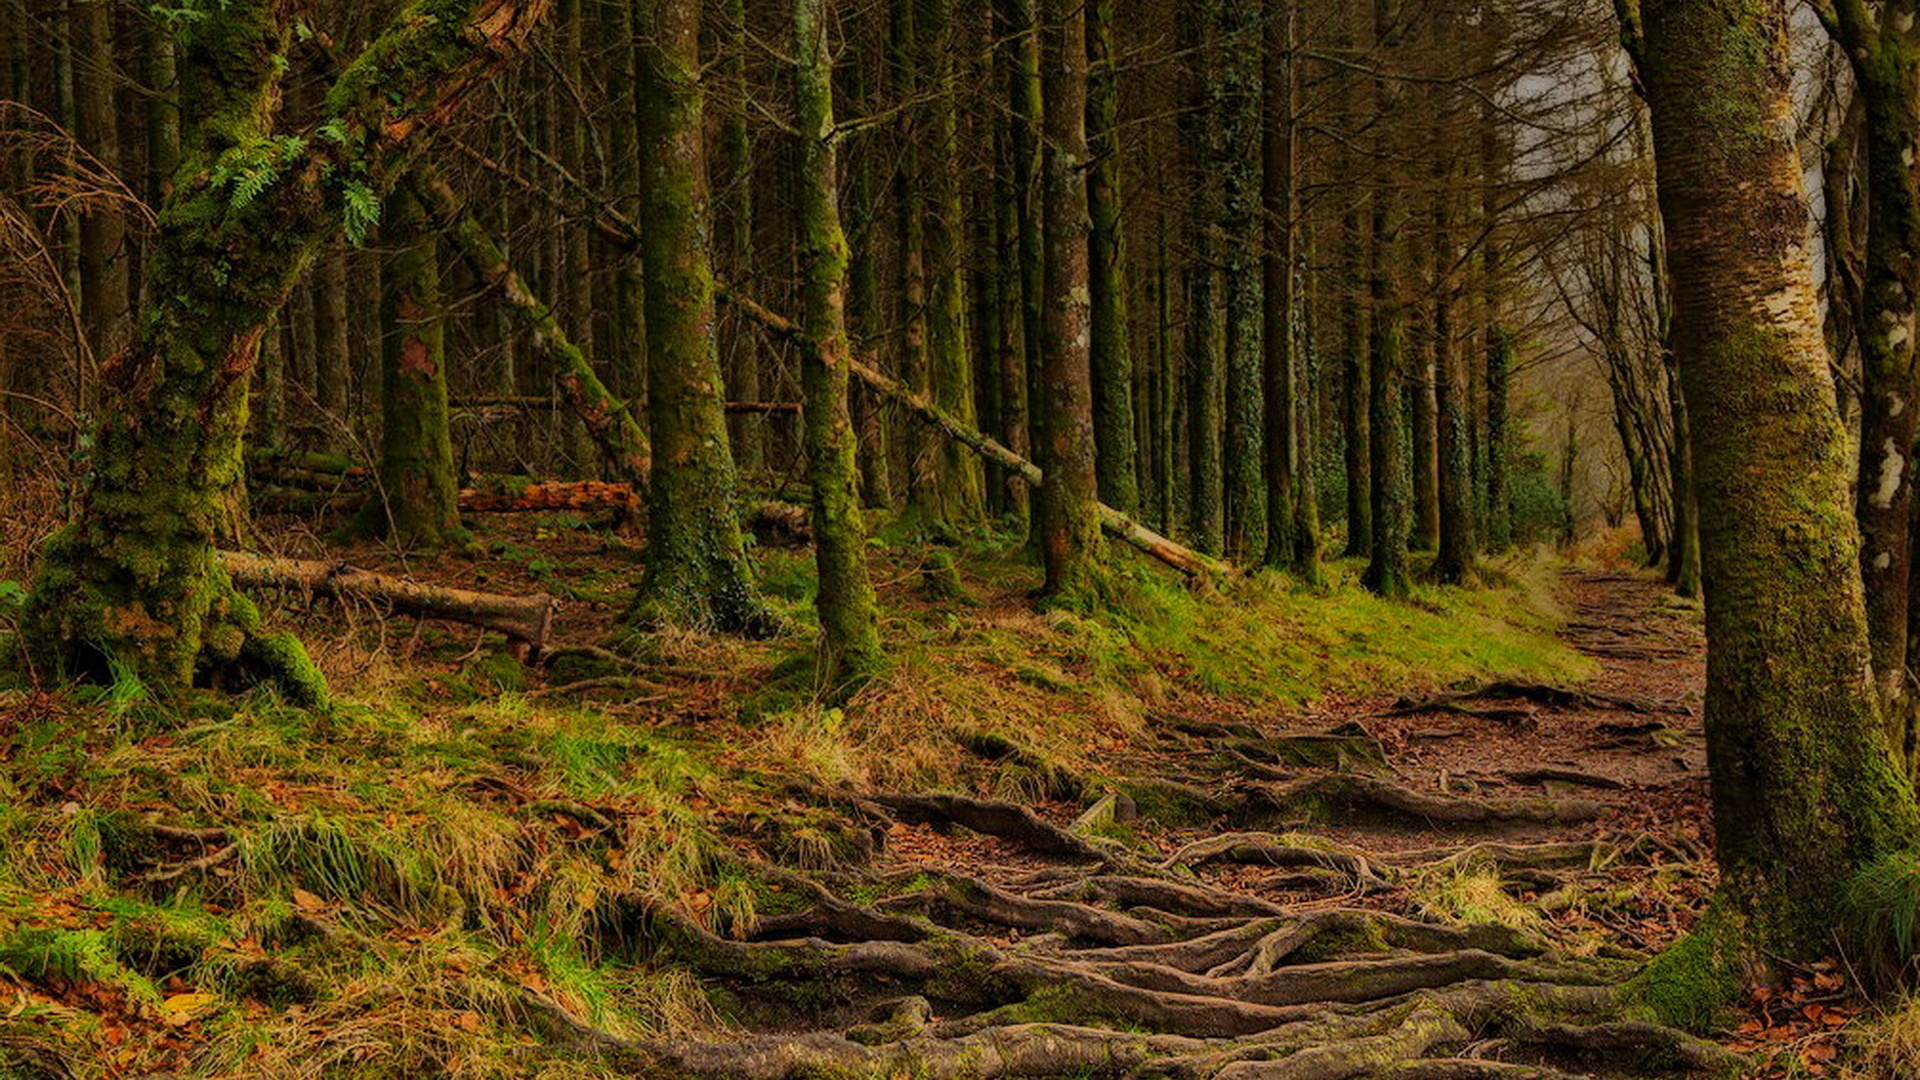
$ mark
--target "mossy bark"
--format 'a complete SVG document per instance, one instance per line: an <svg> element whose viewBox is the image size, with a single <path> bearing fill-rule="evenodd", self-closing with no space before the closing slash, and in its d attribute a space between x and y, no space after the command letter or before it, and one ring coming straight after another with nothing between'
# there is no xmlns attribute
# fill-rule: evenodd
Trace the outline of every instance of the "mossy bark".
<svg viewBox="0 0 1920 1080"><path fill-rule="evenodd" d="M1747 924L1742 937L1778 956L1808 958L1831 946L1833 898L1855 867L1912 844L1920 814L1887 744L1872 669L1851 502L1852 460L1835 401L1807 242L1807 211L1794 135L1787 0L1663 0L1643 7L1620 0L1629 34L1644 26L1637 52L1653 120L1659 193L1673 282L1675 347L1690 412L1702 529L1709 654L1705 711L1722 901Z"/></svg>
<svg viewBox="0 0 1920 1080"><path fill-rule="evenodd" d="M649 418L654 452L645 576L624 621L635 628L671 625L752 635L771 633L778 625L757 592L739 524L737 474L729 443L714 322L715 305L710 253L709 193L702 127L704 96L699 83L701 0L642 0L639 6L643 237L646 327L649 362Z"/></svg>
<svg viewBox="0 0 1920 1080"><path fill-rule="evenodd" d="M959 107L954 0L922 0L924 17L915 34L916 55L931 79L924 146L931 160L922 174L928 282L927 331L929 378L933 394L940 407L971 425L978 425L973 368L967 322L965 216L960 183ZM946 439L936 442L935 499L928 509L945 525L976 525L985 519L985 484L981 462L964 448Z"/></svg>
<svg viewBox="0 0 1920 1080"><path fill-rule="evenodd" d="M877 603L865 560L864 533L860 516L855 434L848 407L850 345L845 322L845 282L850 258L837 204L837 154L824 0L795 0L796 108L800 147L798 251L803 272L801 329L812 345L803 351L802 381L805 398L805 442L812 496L812 523L818 579L816 606L821 626L821 647L826 677L836 687L868 678L880 670L884 662L877 626Z"/></svg>
<svg viewBox="0 0 1920 1080"><path fill-rule="evenodd" d="M916 0L892 0L889 47L894 97L903 103L899 111L897 165L893 177L900 336L896 374L913 392L932 395L929 364L926 230L922 210L924 165L921 152L925 124L924 109L917 100L922 91L917 50ZM938 520L938 448L935 438L918 426L908 427L895 450L904 457L908 510Z"/></svg>
<svg viewBox="0 0 1920 1080"><path fill-rule="evenodd" d="M1104 503L1131 515L1140 509L1133 391L1134 369L1129 339L1128 278L1121 197L1118 71L1114 37L1115 0L1090 0L1086 28L1089 65L1088 127L1090 159L1088 197L1091 220L1092 371L1099 496Z"/></svg>
<svg viewBox="0 0 1920 1080"><path fill-rule="evenodd" d="M878 207L874 162L876 152L866 143L852 143L846 200L854 236L858 238L850 252L847 307L853 335L863 351L870 351L885 320L880 301L878 246ZM861 385L852 391L852 414L858 438L862 501L866 507L890 509L895 506L889 417L872 391ZM867 107L867 57L856 54L847 68L846 91L856 113Z"/></svg>
<svg viewBox="0 0 1920 1080"><path fill-rule="evenodd" d="M398 544L418 548L435 548L468 540L458 512L459 489L449 423L444 318L440 296L439 246L417 199L403 187L387 197L383 218L383 237L394 253L384 276L382 319L387 331L382 338L382 438L378 492L364 508L364 526Z"/></svg>
<svg viewBox="0 0 1920 1080"><path fill-rule="evenodd" d="M1493 554L1503 554L1512 544L1512 505L1509 470L1508 383L1514 357L1513 333L1498 319L1498 301L1494 300L1496 318L1486 330L1485 364L1486 429L1484 454L1485 458L1487 514L1486 549Z"/></svg>
<svg viewBox="0 0 1920 1080"><path fill-rule="evenodd" d="M1189 541L1204 554L1221 554L1224 545L1221 407L1223 402L1224 330L1218 299L1219 270L1214 264L1216 240L1213 220L1218 196L1214 173L1208 164L1216 155L1216 47L1212 44L1214 12L1221 0L1185 4L1179 16L1180 48L1187 56L1188 106L1179 121L1184 155L1193 163L1193 211L1185 215L1187 262L1185 273L1185 418L1187 438L1187 528Z"/></svg>
<svg viewBox="0 0 1920 1080"><path fill-rule="evenodd" d="M1920 179L1913 164L1920 141L1920 36L1911 7L1893 4L1885 13L1874 14L1865 0L1840 0L1832 6L1835 34L1851 62L1856 91L1863 99L1867 221L1863 300L1856 327L1861 359L1859 469L1855 510L1862 537L1861 565L1876 680L1896 731L1895 747L1912 769L1917 746L1908 707L1908 616L1912 554L1911 514L1915 420L1920 414L1920 385L1916 385L1916 293L1920 293Z"/></svg>
<svg viewBox="0 0 1920 1080"><path fill-rule="evenodd" d="M1292 58L1295 14L1291 0L1268 0L1264 14L1263 161L1262 199L1267 235L1263 265L1265 283L1263 373L1267 534L1262 562L1269 567L1293 571L1308 583L1318 581L1317 510L1310 481L1311 451L1302 422L1304 411L1296 322L1296 263L1299 257L1298 230L1294 222L1295 168L1294 80Z"/></svg>
<svg viewBox="0 0 1920 1080"><path fill-rule="evenodd" d="M1229 560L1258 560L1266 542L1262 376L1262 282L1252 255L1258 248L1260 69L1258 5L1236 0L1215 4L1215 25L1221 54L1215 70L1219 125L1212 166L1223 177L1219 227L1226 314L1222 463L1224 550Z"/></svg>
<svg viewBox="0 0 1920 1080"><path fill-rule="evenodd" d="M292 27L283 5L267 0L233 0L192 26L180 59L192 134L147 257L147 291L135 342L101 377L113 404L95 429L95 470L79 495L75 520L48 541L22 618L21 655L41 675L106 679L127 672L165 693L203 681L274 677L299 700L316 700L325 689L295 640L261 632L258 610L236 592L216 557L213 541L242 472L242 442L248 419L247 393L265 329L322 242L339 228L350 206L386 184L408 138L439 117L520 42L545 4L416 0L339 76L326 98L327 137L291 140L275 128Z"/></svg>
<svg viewBox="0 0 1920 1080"><path fill-rule="evenodd" d="M1368 365L1368 447L1372 528L1368 565L1362 580L1367 588L1383 596L1405 596L1409 591L1407 560L1410 523L1404 396L1406 392L1404 310L1396 286L1399 212L1390 181L1374 190L1370 224L1371 251L1370 286L1373 325L1372 348ZM1388 21L1385 0L1381 0L1378 21L1384 35ZM1392 100L1381 79L1375 93L1383 103Z"/></svg>
<svg viewBox="0 0 1920 1080"><path fill-rule="evenodd" d="M1042 596L1048 603L1082 606L1095 597L1099 584L1100 505L1098 500L1091 368L1090 223L1085 168L1089 156L1086 135L1087 63L1085 10L1078 0L1042 0L1041 25L1045 145L1043 192L1046 225L1045 304L1042 368L1043 395L1037 404L1042 417L1041 466L1045 477L1039 492L1040 539L1046 575Z"/></svg>
<svg viewBox="0 0 1920 1080"><path fill-rule="evenodd" d="M753 154L747 112L751 106L746 71L748 48L745 0L723 0L719 5L717 74L724 91L727 110L721 122L716 163L722 211L718 231L720 271L731 280L748 281L757 271L754 248ZM732 400L762 401L759 335L746 331L736 336L727 352L725 371L727 391ZM751 475L760 469L766 455L766 418L742 414L728 420L735 460L740 473Z"/></svg>

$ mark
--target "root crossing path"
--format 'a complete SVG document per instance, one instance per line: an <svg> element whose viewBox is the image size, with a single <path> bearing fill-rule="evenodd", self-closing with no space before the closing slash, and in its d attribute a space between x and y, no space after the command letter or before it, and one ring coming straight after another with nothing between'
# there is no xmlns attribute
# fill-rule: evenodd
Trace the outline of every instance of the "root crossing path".
<svg viewBox="0 0 1920 1080"><path fill-rule="evenodd" d="M618 917L659 955L695 969L763 1033L729 1042L620 1040L554 1013L555 1039L651 1075L769 1080L810 1078L1177 1077L1198 1080L1399 1080L1740 1075L1741 1061L1717 1045L1635 1019L1622 984L1687 926L1712 884L1704 843L1705 768L1698 718L1704 647L1696 616L1648 577L1580 571L1564 576L1565 636L1596 661L1599 676L1573 687L1494 683L1416 699L1348 702L1306 719L1161 716L1155 751L1123 764L1136 779L1107 784L1048 774L1039 804L948 794L813 794L881 844L872 866L856 873L802 872L751 862L771 902L741 926L715 926L668 904L642 905Z"/></svg>

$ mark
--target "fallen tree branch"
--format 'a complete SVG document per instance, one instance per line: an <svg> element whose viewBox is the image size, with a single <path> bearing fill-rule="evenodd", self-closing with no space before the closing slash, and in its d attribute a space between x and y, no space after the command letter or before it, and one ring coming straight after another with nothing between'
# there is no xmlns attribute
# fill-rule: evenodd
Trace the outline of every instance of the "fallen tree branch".
<svg viewBox="0 0 1920 1080"><path fill-rule="evenodd" d="M931 401L865 363L851 357L846 360L850 373L868 386L1037 489L1045 479L1039 466L935 405ZM1106 532L1187 575L1231 574L1232 566L1187 548L1159 534L1112 507L1100 503L1101 523ZM771 332L805 348L809 345L796 324L730 289L720 285L716 295L734 305Z"/></svg>
<svg viewBox="0 0 1920 1080"><path fill-rule="evenodd" d="M522 597L477 592L411 581L358 568L342 563L317 562L221 551L221 561L237 587L295 590L339 599L348 598L378 602L395 611L422 617L460 622L499 632L536 659L544 648L558 604L544 592Z"/></svg>

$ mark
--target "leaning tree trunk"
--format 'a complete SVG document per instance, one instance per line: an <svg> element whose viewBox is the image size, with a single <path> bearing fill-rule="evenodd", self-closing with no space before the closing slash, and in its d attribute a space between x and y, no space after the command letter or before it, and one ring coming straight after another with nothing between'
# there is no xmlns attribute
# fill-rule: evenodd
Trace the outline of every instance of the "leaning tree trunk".
<svg viewBox="0 0 1920 1080"><path fill-rule="evenodd" d="M702 0L642 0L636 12L641 35L640 78L645 316L649 363L649 413L653 458L645 576L624 622L639 629L668 624L754 635L771 632L776 624L755 587L736 513L738 480L728 438L714 322L714 286L710 258L709 193L703 140L699 45Z"/></svg>
<svg viewBox="0 0 1920 1080"><path fill-rule="evenodd" d="M1046 477L1039 491L1040 544L1046 573L1043 595L1052 604L1085 605L1098 587L1100 508L1097 493L1091 374L1090 223L1085 172L1087 68L1085 11L1079 0L1042 0L1041 21L1044 117L1045 307L1041 397L1036 404L1042 417L1041 466Z"/></svg>
<svg viewBox="0 0 1920 1080"><path fill-rule="evenodd" d="M362 512L366 528L399 544L425 549L464 541L469 537L459 519L459 488L449 423L444 317L440 297L438 244L418 200L404 186L388 197L383 217L383 236L395 252L384 278L382 354L382 439L378 490Z"/></svg>
<svg viewBox="0 0 1920 1080"><path fill-rule="evenodd" d="M822 669L831 686L842 687L874 675L883 665L874 589L867 571L858 497L857 442L848 403L850 347L845 318L845 286L849 255L837 204L837 157L824 0L796 0L794 10L796 45L796 108L801 154L799 184L799 253L803 275L801 330L815 345L802 351L805 439L812 499L812 522L818 578L816 606L821 626Z"/></svg>
<svg viewBox="0 0 1920 1080"><path fill-rule="evenodd" d="M299 699L317 699L325 688L294 638L261 633L258 611L236 591L214 552L213 539L240 477L249 385L262 335L320 244L377 200L410 137L433 123L519 44L545 9L544 0L423 0L406 8L334 82L326 98L325 137L289 140L274 127L292 24L274 0L232 0L198 21L179 62L194 133L147 256L147 294L134 343L101 377L110 404L94 432L95 471L78 497L75 520L47 542L21 624L21 654L39 675L107 679L130 673L161 692L184 689L202 677L228 684L239 675L275 678ZM265 187L240 198L230 179L265 169Z"/></svg>
<svg viewBox="0 0 1920 1080"><path fill-rule="evenodd" d="M1849 58L1865 114L1867 234L1863 303L1857 322L1861 361L1859 468L1855 511L1862 536L1861 564L1874 669L1896 749L1913 772L1917 746L1907 684L1909 582L1912 560L1911 504L1914 479L1913 447L1920 389L1916 382L1916 292L1920 292L1920 182L1913 163L1920 143L1920 33L1911 4L1889 4L1884 15L1871 12L1865 0L1841 0L1833 6L1836 36Z"/></svg>
<svg viewBox="0 0 1920 1080"><path fill-rule="evenodd" d="M1836 406L1807 243L1806 201L1795 142L1788 0L1659 0L1645 5L1638 60L1653 118L1658 185L1674 293L1674 342L1692 425L1702 533L1709 653L1705 710L1723 910L1748 924L1713 941L1809 959L1830 949L1834 896L1855 869L1880 855L1908 849L1920 819L1881 730L1858 563L1859 541L1850 512L1852 461ZM1630 43L1643 18L1632 0L1620 0Z"/></svg>

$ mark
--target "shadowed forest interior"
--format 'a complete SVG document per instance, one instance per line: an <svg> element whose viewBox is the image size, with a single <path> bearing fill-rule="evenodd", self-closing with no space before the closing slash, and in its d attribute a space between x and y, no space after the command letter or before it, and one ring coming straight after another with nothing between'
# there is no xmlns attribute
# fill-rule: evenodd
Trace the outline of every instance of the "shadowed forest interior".
<svg viewBox="0 0 1920 1080"><path fill-rule="evenodd" d="M1501 1080L1920 1078L1920 696L1914 680L1920 36L1911 0L0 0L0 1078L657 1077L696 1080Z"/></svg>

